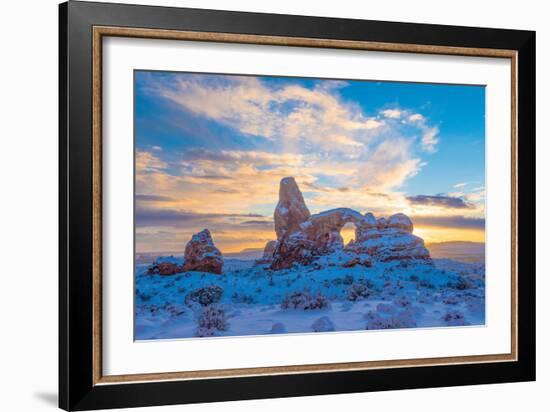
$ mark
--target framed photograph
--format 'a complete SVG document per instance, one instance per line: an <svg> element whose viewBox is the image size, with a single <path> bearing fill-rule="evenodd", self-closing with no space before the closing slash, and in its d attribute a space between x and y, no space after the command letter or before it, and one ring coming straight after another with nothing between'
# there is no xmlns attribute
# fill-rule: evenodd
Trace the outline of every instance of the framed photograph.
<svg viewBox="0 0 550 412"><path fill-rule="evenodd" d="M523 31L69 1L60 6L60 408L81 410L535 380L535 32Z"/></svg>

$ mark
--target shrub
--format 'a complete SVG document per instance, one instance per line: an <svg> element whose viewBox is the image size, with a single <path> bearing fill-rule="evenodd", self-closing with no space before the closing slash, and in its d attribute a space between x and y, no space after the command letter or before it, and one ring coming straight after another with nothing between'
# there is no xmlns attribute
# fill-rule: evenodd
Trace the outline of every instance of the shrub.
<svg viewBox="0 0 550 412"><path fill-rule="evenodd" d="M445 315L443 316L443 320L450 326L463 326L468 324L465 320L464 314L461 312L457 310L450 310L452 311L447 311Z"/></svg>
<svg viewBox="0 0 550 412"><path fill-rule="evenodd" d="M210 285L196 290L191 292L186 296L185 300L185 304L192 307L194 303L198 304L202 306L207 306L218 302L221 298L223 293L223 289L219 286L215 285Z"/></svg>
<svg viewBox="0 0 550 412"><path fill-rule="evenodd" d="M294 292L284 298L281 304L281 309L295 309L312 310L325 308L330 306L330 303L327 298L320 294L314 295L304 291L305 292Z"/></svg>
<svg viewBox="0 0 550 412"><path fill-rule="evenodd" d="M354 277L351 275L346 275L343 280L343 284L348 285L349 285L353 284L354 280Z"/></svg>
<svg viewBox="0 0 550 412"><path fill-rule="evenodd" d="M411 301L406 295L402 295L400 296L394 300L394 304L397 306L402 307L407 307L411 306Z"/></svg>
<svg viewBox="0 0 550 412"><path fill-rule="evenodd" d="M364 284L360 283L353 283L349 289L348 290L347 295L347 299L351 301L355 301L360 300L367 298L370 294L368 286Z"/></svg>
<svg viewBox="0 0 550 412"><path fill-rule="evenodd" d="M198 319L198 327L196 333L196 337L203 337L212 336L218 331L225 331L229 326L226 319L225 313L223 309L212 306L206 306L202 311Z"/></svg>
<svg viewBox="0 0 550 412"><path fill-rule="evenodd" d="M460 303L460 300L458 296L453 294L447 294L442 297L443 304L444 303L448 305L456 305Z"/></svg>
<svg viewBox="0 0 550 412"><path fill-rule="evenodd" d="M396 312L396 308L394 305L385 303L379 303L376 308L377 312L389 314L394 313Z"/></svg>
<svg viewBox="0 0 550 412"><path fill-rule="evenodd" d="M246 294L242 293L242 294L235 292L231 297L231 299L233 303L254 304L255 300L253 296Z"/></svg>
<svg viewBox="0 0 550 412"><path fill-rule="evenodd" d="M416 322L413 317L410 311L406 310L402 310L396 313L395 313L390 316L383 316L376 312L370 311L364 316L367 321L365 329L370 330L386 329L390 329L409 328L416 327Z"/></svg>

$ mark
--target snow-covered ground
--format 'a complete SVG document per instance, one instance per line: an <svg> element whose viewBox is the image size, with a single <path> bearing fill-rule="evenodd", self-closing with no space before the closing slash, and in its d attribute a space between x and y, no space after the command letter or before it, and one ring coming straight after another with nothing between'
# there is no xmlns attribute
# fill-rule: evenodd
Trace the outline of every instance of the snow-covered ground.
<svg viewBox="0 0 550 412"><path fill-rule="evenodd" d="M254 264L253 260L225 259L222 275L199 272L188 272L167 276L147 274L148 263L136 264L135 332L137 340L156 339L190 338L202 336L260 335L278 333L302 333L414 327L438 327L485 324L485 264L457 262L447 259L435 259L432 265L422 262L400 262L374 263L372 267L363 266L341 267L350 258L343 253L323 257L309 266L295 266L291 269L275 271L267 270L266 266ZM166 257L158 259L181 264L184 259L176 257Z"/></svg>

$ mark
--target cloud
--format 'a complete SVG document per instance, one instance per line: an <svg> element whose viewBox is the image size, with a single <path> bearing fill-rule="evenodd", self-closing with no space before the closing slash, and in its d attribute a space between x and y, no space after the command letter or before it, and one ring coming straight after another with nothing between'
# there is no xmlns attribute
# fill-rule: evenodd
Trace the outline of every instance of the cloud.
<svg viewBox="0 0 550 412"><path fill-rule="evenodd" d="M439 129L425 116L412 109L400 107L392 107L369 113L360 105L344 99L347 82L319 80L298 81L290 79L266 80L262 77L182 74L149 76L145 92L164 97L171 107L170 122L178 127L170 136L170 148L143 144L136 153L136 220L141 251L153 247L147 239L155 240L151 233L165 231L173 233L170 242L183 242L193 233L206 227L212 230L221 245L238 245L238 240L262 247L260 243L273 238L272 214L278 199L279 182L283 177L294 176L303 191L306 202L312 213L343 206L387 216L398 211L439 216L445 208L462 209L461 213L471 217L482 215L482 204L467 197L450 200L453 196L415 196L408 199L402 191L408 179L418 174L426 164L427 154L435 152L439 141Z"/></svg>
<svg viewBox="0 0 550 412"><path fill-rule="evenodd" d="M410 115L409 114L408 119L411 123L412 122L424 121L425 120L424 116L418 113L415 113Z"/></svg>
<svg viewBox="0 0 550 412"><path fill-rule="evenodd" d="M410 158L411 142L403 138L392 140L386 140L379 144L361 169L359 175L361 180L368 186L379 188L380 190L392 188L398 186L408 178L416 175L424 164L420 158Z"/></svg>
<svg viewBox="0 0 550 412"><path fill-rule="evenodd" d="M213 150L201 148L193 148L185 151L182 155L183 162L190 161L211 161L226 164L252 164L257 167L268 166L280 166L292 164L299 164L303 163L304 156L299 154L283 153L275 153L263 151L247 150L249 151L237 150Z"/></svg>
<svg viewBox="0 0 550 412"><path fill-rule="evenodd" d="M467 217L458 215L448 216L433 216L421 215L419 216L411 216L412 220L415 225L434 227L459 228L460 229L485 229L485 219L477 217Z"/></svg>
<svg viewBox="0 0 550 412"><path fill-rule="evenodd" d="M246 222L250 222L252 218L264 218L264 216L258 214L218 213L201 213L171 209L158 209L138 207L135 214L136 227L166 227L195 228L219 225L219 224L232 225L238 225Z"/></svg>
<svg viewBox="0 0 550 412"><path fill-rule="evenodd" d="M272 140L279 140L286 147L294 147L298 144L315 144L318 149L350 153L361 147L365 147L379 136L389 120L408 119L407 125L418 129L422 135L422 147L429 152L434 151L437 144L438 128L429 126L426 117L407 109L393 108L382 110L379 116L368 115L358 104L342 99L338 90L346 86L347 82L324 80L314 82L310 88L295 82L281 81L274 85L254 76L236 76L187 74L177 75L152 82L149 88L158 94L174 102L186 110L229 127L245 135ZM396 122L392 128L400 126Z"/></svg>
<svg viewBox="0 0 550 412"><path fill-rule="evenodd" d="M163 161L158 157L151 152L143 151L137 151L135 159L136 168L138 171L151 172L158 171L167 168L167 163Z"/></svg>
<svg viewBox="0 0 550 412"><path fill-rule="evenodd" d="M240 223L241 225L245 225L262 226L268 228L274 228L274 222L271 220L248 220L250 221L245 221Z"/></svg>
<svg viewBox="0 0 550 412"><path fill-rule="evenodd" d="M433 206L437 206L445 208L458 209L469 209L473 207L472 205L464 201L464 199L457 197L441 195L418 195L407 197L407 200L413 205Z"/></svg>
<svg viewBox="0 0 550 412"><path fill-rule="evenodd" d="M386 124L389 120L391 126L395 129L397 129L397 120L401 124L407 127L412 127L415 132L420 134L420 146L422 150L428 153L433 153L437 150L437 146L439 142L439 128L436 126L430 125L426 117L409 109L391 108L391 109L380 110L380 114L387 119Z"/></svg>
<svg viewBox="0 0 550 412"><path fill-rule="evenodd" d="M183 77L175 77L171 83L156 84L157 93L175 102L191 112L201 115L230 127L244 134L269 139L282 139L311 141L327 149L346 151L363 144L362 140L368 139L368 131L379 128L383 123L379 120L365 115L358 106L344 102L336 91L342 86L341 82L320 82L311 89L297 84L288 84L277 87L270 87L258 78L250 76L219 76L187 75Z"/></svg>
<svg viewBox="0 0 550 412"><path fill-rule="evenodd" d="M172 197L168 196L155 195L141 194L136 194L134 199L138 202L167 202L176 200Z"/></svg>
<svg viewBox="0 0 550 412"><path fill-rule="evenodd" d="M382 115L389 118L395 119L399 119L403 113L401 110L397 109L387 109L382 111L381 110Z"/></svg>
<svg viewBox="0 0 550 412"><path fill-rule="evenodd" d="M436 147L439 141L438 135L439 133L439 128L435 126L431 127L424 125L422 127L423 133L421 141L423 149L428 153L432 153L436 151Z"/></svg>
<svg viewBox="0 0 550 412"><path fill-rule="evenodd" d="M465 186L469 183L465 182L460 182L462 183L458 183L454 185L453 184L453 188L457 189L461 189L461 190L465 188Z"/></svg>
<svg viewBox="0 0 550 412"><path fill-rule="evenodd" d="M157 209L138 207L136 211L136 244L138 251L143 252L156 250L163 251L182 251L193 234L207 228L211 231L216 245L224 251L238 251L245 247L263 247L267 241L274 239L273 220L258 214L208 213L200 213L170 209Z"/></svg>

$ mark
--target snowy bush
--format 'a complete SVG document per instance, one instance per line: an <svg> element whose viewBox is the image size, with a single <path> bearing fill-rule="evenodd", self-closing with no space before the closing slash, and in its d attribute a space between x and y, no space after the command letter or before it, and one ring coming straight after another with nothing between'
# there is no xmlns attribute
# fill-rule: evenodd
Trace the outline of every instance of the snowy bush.
<svg viewBox="0 0 550 412"><path fill-rule="evenodd" d="M434 302L434 299L432 294L428 292L424 291L422 293L421 291L417 299L417 301L420 303L426 304L430 304Z"/></svg>
<svg viewBox="0 0 550 412"><path fill-rule="evenodd" d="M392 316L392 324L393 328L409 328L416 327L417 325L412 313L408 310L403 310Z"/></svg>
<svg viewBox="0 0 550 412"><path fill-rule="evenodd" d="M376 312L370 311L365 315L366 323L365 329L370 330L388 329L409 328L416 327L417 325L412 313L408 310L401 310L401 311L394 313L389 316L384 316Z"/></svg>
<svg viewBox="0 0 550 412"><path fill-rule="evenodd" d="M465 320L464 314L461 312L457 310L450 310L452 311L448 311L443 317L443 320L450 326L463 326L468 324Z"/></svg>
<svg viewBox="0 0 550 412"><path fill-rule="evenodd" d="M377 313L370 310L365 316L367 322L365 328L365 329L370 330L390 329L392 327L391 322L391 318L384 317Z"/></svg>
<svg viewBox="0 0 550 412"><path fill-rule="evenodd" d="M475 288L475 286L470 280L466 278L461 276L458 281L454 286L456 289L460 290L471 289Z"/></svg>
<svg viewBox="0 0 550 412"><path fill-rule="evenodd" d="M367 285L360 283L353 283L349 289L348 290L347 295L347 299L351 301L355 301L364 299L368 297L370 295L369 290Z"/></svg>
<svg viewBox="0 0 550 412"><path fill-rule="evenodd" d="M335 327L333 323L329 317L325 316L319 318L311 325L312 329L316 332L325 332L334 331Z"/></svg>
<svg viewBox="0 0 550 412"><path fill-rule="evenodd" d="M460 300L458 295L450 293L445 295L442 298L443 303L447 304L448 305L456 305L460 303Z"/></svg>
<svg viewBox="0 0 550 412"><path fill-rule="evenodd" d="M221 299L223 293L223 289L219 286L215 285L210 285L193 291L188 294L185 299L185 303L189 306L192 306L197 303L203 306L207 306L213 304L217 302Z"/></svg>
<svg viewBox="0 0 550 412"><path fill-rule="evenodd" d="M231 301L234 303L255 304L255 300L253 296L243 293L240 294L236 292L231 296Z"/></svg>
<svg viewBox="0 0 550 412"><path fill-rule="evenodd" d="M394 300L394 304L397 306L402 307L408 307L412 305L411 301L406 295L402 295L400 296Z"/></svg>
<svg viewBox="0 0 550 412"><path fill-rule="evenodd" d="M376 308L377 312L383 313L387 313L389 314L394 313L396 312L396 308L394 305L390 304L383 303L379 303Z"/></svg>
<svg viewBox="0 0 550 412"><path fill-rule="evenodd" d="M295 309L312 310L325 308L330 306L330 303L327 298L320 294L313 295L308 292L304 291L305 292L295 292L289 295L284 298L281 304L281 309Z"/></svg>
<svg viewBox="0 0 550 412"><path fill-rule="evenodd" d="M212 336L218 331L223 331L227 330L228 326L224 310L213 306L206 306L202 311L198 319L198 327L196 333L196 337L203 337Z"/></svg>

